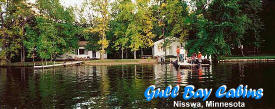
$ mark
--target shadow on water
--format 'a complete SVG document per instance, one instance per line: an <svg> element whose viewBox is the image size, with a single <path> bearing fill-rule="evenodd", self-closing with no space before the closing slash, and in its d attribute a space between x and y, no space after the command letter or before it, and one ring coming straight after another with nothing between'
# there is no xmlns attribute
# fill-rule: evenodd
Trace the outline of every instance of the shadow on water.
<svg viewBox="0 0 275 109"><path fill-rule="evenodd" d="M186 69L182 69L176 70L171 64L139 65L100 66L83 66L61 67L52 69L36 70L29 68L0 68L0 108L44 108L48 107L55 108L75 108L79 107L86 108L98 108L119 107L124 108L129 107L133 108L152 107L173 107L173 101L184 101L181 96L181 93L177 98L171 99L157 98L149 102L144 99L144 92L147 87L151 85L155 85L163 89L169 85L181 85L181 92L185 86L191 84L195 86L195 88L213 88L212 95L208 100L223 101L245 101L248 108L270 108L274 107L273 98L275 97L273 93L275 85L274 77L275 63L223 63L205 67ZM241 84L249 85L249 88L264 88L264 96L262 100L246 99L218 99L214 97L215 89L222 85L227 85L228 88L235 88ZM202 101L201 99L197 99L189 101Z"/></svg>

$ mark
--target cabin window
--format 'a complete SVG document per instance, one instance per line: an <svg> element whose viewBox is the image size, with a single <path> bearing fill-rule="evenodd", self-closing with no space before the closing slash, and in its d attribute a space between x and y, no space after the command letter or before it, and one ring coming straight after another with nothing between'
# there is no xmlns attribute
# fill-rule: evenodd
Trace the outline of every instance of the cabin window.
<svg viewBox="0 0 275 109"><path fill-rule="evenodd" d="M85 49L79 49L79 55L84 55L85 53Z"/></svg>
<svg viewBox="0 0 275 109"><path fill-rule="evenodd" d="M95 58L96 58L96 51L93 51L92 53L92 57Z"/></svg>

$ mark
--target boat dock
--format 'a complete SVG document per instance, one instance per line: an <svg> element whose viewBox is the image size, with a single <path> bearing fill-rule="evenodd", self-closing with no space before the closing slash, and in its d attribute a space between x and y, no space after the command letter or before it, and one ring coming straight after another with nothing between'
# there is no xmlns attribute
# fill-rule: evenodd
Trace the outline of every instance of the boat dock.
<svg viewBox="0 0 275 109"><path fill-rule="evenodd" d="M178 62L178 65L181 66L197 66L198 64L194 64L182 62ZM210 66L210 64L200 64L202 66Z"/></svg>
<svg viewBox="0 0 275 109"><path fill-rule="evenodd" d="M57 64L49 65L35 66L34 67L35 69L46 68L56 67L61 66L74 65L82 64L84 62L82 61L76 61L72 62L66 62Z"/></svg>

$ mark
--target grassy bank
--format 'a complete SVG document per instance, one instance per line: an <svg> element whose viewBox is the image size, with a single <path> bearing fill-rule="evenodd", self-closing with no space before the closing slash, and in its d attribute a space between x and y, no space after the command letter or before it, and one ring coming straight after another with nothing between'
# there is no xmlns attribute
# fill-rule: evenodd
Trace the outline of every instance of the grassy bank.
<svg viewBox="0 0 275 109"><path fill-rule="evenodd" d="M106 59L104 60L90 60L84 61L84 65L116 65L137 64L153 64L158 62L154 59ZM10 63L7 65L1 66L4 67L33 67L35 63L36 66L38 66L42 65L42 62L38 61L38 62L25 62L21 63L21 62ZM65 63L64 62L64 61L56 61L55 64ZM52 65L55 63L51 62L47 62L47 65ZM46 65L45 61L44 64L45 65ZM67 62L69 62L68 60Z"/></svg>
<svg viewBox="0 0 275 109"><path fill-rule="evenodd" d="M87 65L117 65L132 64L153 64L158 62L154 59L106 59L104 60L93 60L85 61L84 64Z"/></svg>
<svg viewBox="0 0 275 109"><path fill-rule="evenodd" d="M36 67L37 66L43 65L41 61L38 61L36 62L33 63L33 62L25 62L21 63L23 62L18 62L10 63L6 65L3 66L6 67L4 66L13 67L33 67L34 65L34 63L35 63ZM55 64L64 63L63 61L58 61L56 62L55 62ZM47 65L51 65L54 64L54 62L47 62ZM44 62L44 65L46 65L46 62Z"/></svg>
<svg viewBox="0 0 275 109"><path fill-rule="evenodd" d="M275 59L275 56L245 56L243 57L225 57L222 59Z"/></svg>
<svg viewBox="0 0 275 109"><path fill-rule="evenodd" d="M245 56L243 57L239 56L235 56L233 57L224 57L219 60L222 62L226 62L241 61L275 61L275 56Z"/></svg>

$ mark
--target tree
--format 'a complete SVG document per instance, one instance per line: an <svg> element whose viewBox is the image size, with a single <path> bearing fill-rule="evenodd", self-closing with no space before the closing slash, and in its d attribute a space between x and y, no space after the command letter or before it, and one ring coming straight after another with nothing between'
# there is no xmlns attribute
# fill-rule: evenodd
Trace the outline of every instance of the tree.
<svg viewBox="0 0 275 109"><path fill-rule="evenodd" d="M119 0L113 7L113 11L117 12L115 13L113 13L114 19L111 24L112 24L112 30L114 33L115 38L116 40L114 42L114 47L116 50L120 50L119 49L123 52L121 52L121 57L123 60L124 56L124 50L128 48L130 39L130 37L126 35L126 32L130 23L133 21L135 5L133 4L131 0Z"/></svg>
<svg viewBox="0 0 275 109"><path fill-rule="evenodd" d="M200 51L204 54L212 55L216 56L231 55L231 49L242 45L245 33L247 31L248 25L247 25L250 21L249 17L241 9L240 0L215 0L211 1L201 0L197 0L195 3L195 7L197 8L193 14L191 15L193 19L192 20L192 30L190 31L191 35L189 37L188 41L187 48L190 49L189 53L197 52Z"/></svg>
<svg viewBox="0 0 275 109"><path fill-rule="evenodd" d="M34 62L34 60L36 51L36 47L38 44L38 36L37 38L38 34L38 29L35 28L36 26L37 25L35 20L37 19L33 19L31 24L30 22L26 27L25 29L26 33L25 39L23 43L27 50L27 57L29 57L33 59Z"/></svg>
<svg viewBox="0 0 275 109"><path fill-rule="evenodd" d="M108 8L109 10L110 5L108 0L92 0L89 2L91 2L93 6L92 9L96 15L94 16L93 27L90 28L90 32L93 33L98 33L99 37L100 35L100 40L98 42L99 45L101 45L100 55L100 59L102 60L104 59L105 49L108 47L109 43L109 42L106 37L106 32L110 29L108 28L110 19L110 14Z"/></svg>
<svg viewBox="0 0 275 109"><path fill-rule="evenodd" d="M80 41L81 40L87 40L88 42L84 49L86 49L94 51L99 51L101 47L101 45L97 43L100 39L99 33L95 32L91 33L91 32L86 30L88 29L86 28L94 26L93 25L94 18L93 15L93 11L89 11L92 10L94 4L88 0L86 0L82 3L81 7L75 7L75 13L77 13L78 19L76 22L77 24L78 30L77 35Z"/></svg>
<svg viewBox="0 0 275 109"><path fill-rule="evenodd" d="M28 56L34 56L34 53L38 53L37 54L42 60L53 59L57 56L69 52L71 52L78 47L78 39L75 35L79 32L79 28L75 25L74 24L74 18L72 15L72 8L69 8L65 9L59 2L59 0L38 0L37 3L37 7L39 11L39 15L36 15L34 20L33 23L26 28L27 34L26 33L27 39L23 42L25 43L28 50ZM37 42L32 42L35 41Z"/></svg>
<svg viewBox="0 0 275 109"><path fill-rule="evenodd" d="M164 40L164 44L163 42L162 46L164 48L165 54L166 56L166 47L169 46L173 38L175 37L179 38L181 43L182 43L185 41L186 37L188 34L188 28L190 24L190 21L188 16L189 12L188 6L187 5L185 1L177 0L155 0L155 4L153 7L154 12L154 16L158 19L156 23L155 24L154 28L156 28L154 33L157 34L159 39L163 39Z"/></svg>
<svg viewBox="0 0 275 109"><path fill-rule="evenodd" d="M1 26L1 43L2 47L1 56L3 60L1 60L2 62L0 62L4 64L11 61L11 59L15 56L20 52L21 62L25 62L25 48L23 44L23 42L25 38L25 27L30 19L33 17L33 12L31 9L31 5L27 4L25 0L10 0L8 1L1 1L1 21L2 25ZM2 61L7 61L5 62Z"/></svg>
<svg viewBox="0 0 275 109"><path fill-rule="evenodd" d="M153 26L153 22L154 18L152 15L152 11L149 4L150 0L137 0L135 5L134 16L128 27L127 32L126 30L126 35L129 36L130 40L130 44L129 46L134 53L134 59L136 59L136 51L140 49L141 48L149 47L153 46L153 42L152 40L155 36L152 32Z"/></svg>
<svg viewBox="0 0 275 109"><path fill-rule="evenodd" d="M249 20L245 25L246 25L247 29L245 32L244 37L242 41L244 46L251 47L257 48L256 49L257 53L258 52L258 48L261 46L262 42L263 42L261 37L260 34L263 29L263 21L260 16L263 7L262 0L240 0L239 5L240 3L240 8L242 13L246 14Z"/></svg>

